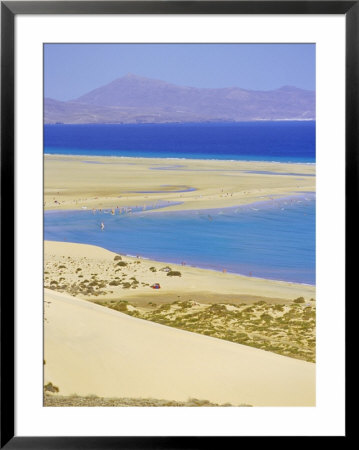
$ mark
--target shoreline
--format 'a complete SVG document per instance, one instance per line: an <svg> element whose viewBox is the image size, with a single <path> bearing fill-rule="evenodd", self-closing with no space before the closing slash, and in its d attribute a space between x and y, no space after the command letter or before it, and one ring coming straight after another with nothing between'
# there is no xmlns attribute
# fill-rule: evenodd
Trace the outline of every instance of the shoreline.
<svg viewBox="0 0 359 450"><path fill-rule="evenodd" d="M51 156L58 157L73 157L96 158L107 158L130 159L158 159L162 160L189 161L210 161L221 162L225 161L230 162L263 163L281 164L306 165L316 165L316 161L288 161L255 159L229 159L207 158L198 158L176 157L172 156L168 157L156 156L150 156L114 155L89 154L75 153L71 154L63 153L47 153L44 151L43 155L47 157Z"/></svg>
<svg viewBox="0 0 359 450"><path fill-rule="evenodd" d="M206 267L203 267L199 265L194 265L190 264L182 265L179 263L167 260L156 259L139 254L140 255L135 255L124 253L123 252L119 253L113 250L104 247L96 246L92 244L72 242L70 241L59 241L48 239L44 241L44 246L50 242L66 244L82 245L86 245L92 247L97 247L110 252L116 255L120 255L130 259L137 260L146 261L149 263L151 263L176 266L177 269L190 268L195 269L199 269L208 272L212 272L216 274L220 274L223 273L223 270ZM255 281L265 281L283 283L287 283L300 286L306 287L310 287L315 288L316 284L305 283L296 281L283 280L272 278L257 277L255 276L250 277L242 273L226 270L226 274L237 276ZM64 210L60 211L54 211L61 213L67 211ZM52 211L48 211L51 213Z"/></svg>
<svg viewBox="0 0 359 450"><path fill-rule="evenodd" d="M173 296L173 302L179 296L183 298L197 297L203 299L207 297L212 299L217 296L227 297L233 300L246 297L247 301L252 297L257 301L263 298L267 298L281 302L291 301L295 298L303 296L308 302L315 303L316 286L309 284L255 277L203 268L161 261L140 257L134 257L114 252L98 246L58 241L44 241L45 264L49 262L52 271L58 272L57 277L65 276L69 269L59 271L54 264L58 265L63 261L66 265L66 259L74 258L79 260L78 268L86 262L91 269L81 269L81 276L85 270L90 270L89 275L95 271L92 266L96 265L99 274L107 279L114 263L114 258L119 256L126 265L121 269L122 273L126 273L128 277L136 273L136 277L141 277L146 286L137 285L136 290L111 287L112 293L105 294L107 299L120 297L126 299L145 297L147 302L151 299L169 298ZM161 272L161 267L169 265L174 270L181 272L181 277L168 277L166 272ZM158 291L148 288L150 282L159 282L162 288ZM70 282L77 280L77 275L70 273ZM109 270L101 269L101 265ZM154 273L150 268L155 269ZM49 270L45 267L45 272Z"/></svg>
<svg viewBox="0 0 359 450"><path fill-rule="evenodd" d="M300 199L307 200L311 202L315 201L315 191L306 193L299 193L294 195L263 200L261 199L252 203L233 206L229 206L222 208L213 208L200 210L201 214L207 214L214 215L219 212L224 213L239 209L244 212L251 212L249 210L256 206L263 210L272 208L271 204L274 200L277 206L281 206L293 199ZM196 210L187 209L175 210L171 208L178 205L160 205L152 209L133 211L131 215L166 214L178 214L180 215L188 213L188 217L200 211ZM161 257L161 255L147 255L136 252L132 248L132 253L127 253L120 250L120 254L129 257L135 258L138 256L142 259L158 263L169 264L173 264L179 267L182 267L180 258ZM59 210L52 209L44 211L44 215L75 213L91 213L96 215L100 213L84 207L81 209L57 209ZM186 264L186 266L221 273L223 270L223 264L218 264L206 265L206 263L200 261ZM253 276L252 279L257 280L268 280L292 283L305 286L310 286L315 287L315 283L286 279ZM234 269L226 269L226 273L245 277L249 271L240 272ZM105 220L107 214L111 213L111 208L104 208L102 211ZM117 252L116 248L111 248L108 246L103 248L112 252ZM70 240L65 242L75 243L92 245L89 243L72 241ZM50 238L49 241L56 242L59 240ZM128 207L133 208L130 204Z"/></svg>

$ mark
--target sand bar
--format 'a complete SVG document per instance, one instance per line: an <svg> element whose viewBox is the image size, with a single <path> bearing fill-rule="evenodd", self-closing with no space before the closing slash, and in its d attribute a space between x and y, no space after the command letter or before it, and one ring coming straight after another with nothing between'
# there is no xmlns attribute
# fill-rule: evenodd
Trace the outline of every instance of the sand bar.
<svg viewBox="0 0 359 450"><path fill-rule="evenodd" d="M51 155L45 155L44 162L45 168L44 209L114 208L120 206L152 205L155 201L182 202L166 209L172 210L222 208L240 205L303 193L315 191L315 164L301 164L268 162L174 159Z"/></svg>

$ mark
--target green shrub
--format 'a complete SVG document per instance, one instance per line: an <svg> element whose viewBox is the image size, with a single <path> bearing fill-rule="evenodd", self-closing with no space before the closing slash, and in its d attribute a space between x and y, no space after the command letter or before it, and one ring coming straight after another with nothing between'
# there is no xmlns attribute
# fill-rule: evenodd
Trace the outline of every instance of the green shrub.
<svg viewBox="0 0 359 450"><path fill-rule="evenodd" d="M218 314L226 313L227 311L226 307L224 305L214 304L207 308L212 312Z"/></svg>
<svg viewBox="0 0 359 450"><path fill-rule="evenodd" d="M56 386L55 386L50 382L44 386L44 390L50 392L57 393L59 392L59 388Z"/></svg>
<svg viewBox="0 0 359 450"><path fill-rule="evenodd" d="M122 266L120 267L125 266L129 265L125 262L123 261L119 261L121 262L117 263L117 266Z"/></svg>
<svg viewBox="0 0 359 450"><path fill-rule="evenodd" d="M170 304L164 304L158 309L163 311L170 310L171 306Z"/></svg>
<svg viewBox="0 0 359 450"><path fill-rule="evenodd" d="M167 271L167 276L177 276L181 277L181 272L177 271L169 271L168 273Z"/></svg>
<svg viewBox="0 0 359 450"><path fill-rule="evenodd" d="M272 316L266 313L265 313L261 315L260 318L265 321L270 321L272 320Z"/></svg>
<svg viewBox="0 0 359 450"><path fill-rule="evenodd" d="M292 301L295 303L305 303L305 299L302 297L300 297L294 300Z"/></svg>
<svg viewBox="0 0 359 450"><path fill-rule="evenodd" d="M284 307L281 305L275 305L273 308L274 311L278 311L282 312L284 311Z"/></svg>
<svg viewBox="0 0 359 450"><path fill-rule="evenodd" d="M112 308L118 311L122 312L127 311L127 307L126 303L122 302L121 302L117 303L117 304L113 306L111 304L111 308Z"/></svg>
<svg viewBox="0 0 359 450"><path fill-rule="evenodd" d="M122 257L118 255L117 254L114 258L114 261L122 260Z"/></svg>

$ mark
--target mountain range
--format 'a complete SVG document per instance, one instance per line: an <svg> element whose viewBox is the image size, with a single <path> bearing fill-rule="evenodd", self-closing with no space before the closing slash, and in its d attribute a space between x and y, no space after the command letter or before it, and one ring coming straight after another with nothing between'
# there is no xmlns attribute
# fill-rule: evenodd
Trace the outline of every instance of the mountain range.
<svg viewBox="0 0 359 450"><path fill-rule="evenodd" d="M60 123L73 124L96 123L155 123L178 122L218 122L223 121L238 122L243 121L298 120L315 120L315 92L290 86L285 86L275 90L267 91L246 90L237 87L221 88L198 88L174 85L166 82L129 74L69 101L59 101L45 97L44 106L44 122L48 124Z"/></svg>

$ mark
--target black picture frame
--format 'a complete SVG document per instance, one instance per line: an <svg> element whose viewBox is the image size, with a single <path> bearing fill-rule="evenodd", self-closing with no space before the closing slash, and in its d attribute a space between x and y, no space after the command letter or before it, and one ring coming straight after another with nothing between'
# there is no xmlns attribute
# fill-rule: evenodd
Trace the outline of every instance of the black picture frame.
<svg viewBox="0 0 359 450"><path fill-rule="evenodd" d="M356 222L348 218L349 211L358 204L359 96L359 1L254 1L38 1L9 1L1 2L1 192L1 216L7 219L1 223L1 280L7 280L1 284L1 436L0 447L8 449L120 449L145 448L152 449L167 448L171 449L184 448L192 449L213 446L232 446L238 438L234 437L56 437L35 437L15 436L14 377L14 238L14 60L14 24L15 16L21 14L300 14L345 15L346 23L346 229L346 297L349 292L354 292L355 268L350 259L358 243Z"/></svg>

